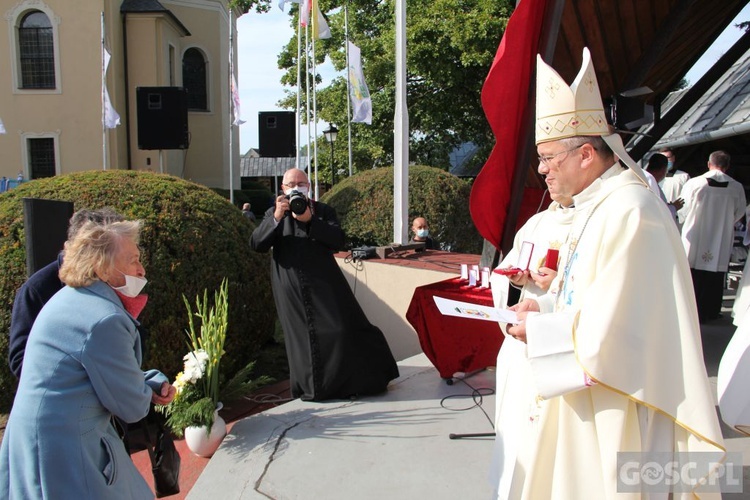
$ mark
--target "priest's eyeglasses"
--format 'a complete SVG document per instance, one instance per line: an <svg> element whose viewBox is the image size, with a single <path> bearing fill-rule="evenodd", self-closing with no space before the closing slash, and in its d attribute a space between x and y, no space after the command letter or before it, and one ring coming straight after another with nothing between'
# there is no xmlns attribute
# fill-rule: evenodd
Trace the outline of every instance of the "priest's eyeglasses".
<svg viewBox="0 0 750 500"><path fill-rule="evenodd" d="M298 187L303 188L309 187L307 182L299 182L297 183L293 182L289 182L291 183L282 183L285 185L293 189Z"/></svg>
<svg viewBox="0 0 750 500"><path fill-rule="evenodd" d="M553 166L550 163L554 158L562 154L566 154L582 147L587 143L583 143L570 149L564 150L554 154L542 156L542 155L538 156L539 163L549 167Z"/></svg>

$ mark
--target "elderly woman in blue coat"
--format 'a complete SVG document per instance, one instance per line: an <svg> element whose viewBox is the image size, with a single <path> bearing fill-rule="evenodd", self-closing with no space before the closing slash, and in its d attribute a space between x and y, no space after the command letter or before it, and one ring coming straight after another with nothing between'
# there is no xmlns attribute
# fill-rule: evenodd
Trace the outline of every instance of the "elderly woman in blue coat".
<svg viewBox="0 0 750 500"><path fill-rule="evenodd" d="M155 370L141 372L141 348L136 318L144 306L147 296L139 293L146 281L138 246L140 221L123 221L103 225L88 223L71 239L66 242L60 278L66 285L45 305L34 323L26 351L23 371L0 451L0 498L19 499L65 498L88 499L132 499L153 498L153 493L135 467L111 423L113 414L126 422L137 422L148 413L150 403L167 404L176 392L164 375Z"/></svg>

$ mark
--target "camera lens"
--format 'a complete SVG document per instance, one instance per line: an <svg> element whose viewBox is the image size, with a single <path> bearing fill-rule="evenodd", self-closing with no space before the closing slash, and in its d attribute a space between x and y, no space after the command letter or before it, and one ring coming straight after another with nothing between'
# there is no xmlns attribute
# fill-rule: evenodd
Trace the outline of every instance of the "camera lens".
<svg viewBox="0 0 750 500"><path fill-rule="evenodd" d="M307 209L307 201L306 197L302 194L298 192L294 191L289 196L289 205L292 212L297 215L302 215Z"/></svg>

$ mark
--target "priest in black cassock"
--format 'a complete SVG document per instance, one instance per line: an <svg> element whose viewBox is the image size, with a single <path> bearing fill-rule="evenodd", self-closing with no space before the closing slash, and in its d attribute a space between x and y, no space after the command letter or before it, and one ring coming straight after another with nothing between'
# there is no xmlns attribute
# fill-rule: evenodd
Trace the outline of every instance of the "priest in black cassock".
<svg viewBox="0 0 750 500"><path fill-rule="evenodd" d="M345 238L333 207L308 199L309 181L303 170L291 169L284 174L282 185L285 194L278 197L252 235L250 242L253 249L259 252L266 252L273 247L271 270L272 288L278 314L284 333L290 372L290 389L294 397L315 401L342 399L384 392L390 380L399 376L396 363L382 332L368 321L333 256L334 252L343 249Z"/></svg>

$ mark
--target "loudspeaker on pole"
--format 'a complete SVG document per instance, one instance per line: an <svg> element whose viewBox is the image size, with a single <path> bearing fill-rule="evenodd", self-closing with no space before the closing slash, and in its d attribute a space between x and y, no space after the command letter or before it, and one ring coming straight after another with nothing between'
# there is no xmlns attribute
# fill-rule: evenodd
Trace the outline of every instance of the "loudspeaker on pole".
<svg viewBox="0 0 750 500"><path fill-rule="evenodd" d="M295 113L291 111L276 111L274 112L259 112L259 153L261 157L294 157L296 153L295 128Z"/></svg>
<svg viewBox="0 0 750 500"><path fill-rule="evenodd" d="M136 87L137 99L138 149L145 150L188 149L189 145L189 137L187 103L187 89L180 87Z"/></svg>

